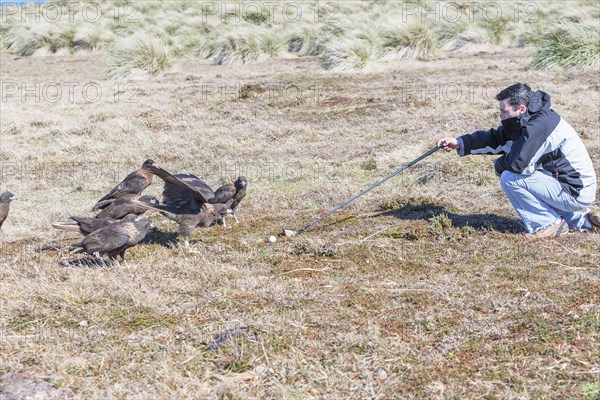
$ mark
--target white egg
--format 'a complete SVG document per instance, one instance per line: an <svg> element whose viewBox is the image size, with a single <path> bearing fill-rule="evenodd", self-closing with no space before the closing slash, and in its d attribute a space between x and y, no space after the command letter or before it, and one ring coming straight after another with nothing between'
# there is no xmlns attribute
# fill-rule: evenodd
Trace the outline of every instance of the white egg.
<svg viewBox="0 0 600 400"><path fill-rule="evenodd" d="M275 236L271 236L268 238L268 242L271 243L275 243L277 239L276 238Z"/></svg>

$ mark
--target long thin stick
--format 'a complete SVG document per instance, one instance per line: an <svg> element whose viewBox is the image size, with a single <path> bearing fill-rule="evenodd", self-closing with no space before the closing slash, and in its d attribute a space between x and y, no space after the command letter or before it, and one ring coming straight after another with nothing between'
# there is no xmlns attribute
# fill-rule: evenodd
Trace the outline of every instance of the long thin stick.
<svg viewBox="0 0 600 400"><path fill-rule="evenodd" d="M442 147L436 146L424 154L397 170L380 181L376 183L332 210L308 224L299 230L298 230L296 234L299 234L316 224L330 215L349 204L366 193L390 179L406 169L414 165L423 159L429 156L437 151Z"/></svg>

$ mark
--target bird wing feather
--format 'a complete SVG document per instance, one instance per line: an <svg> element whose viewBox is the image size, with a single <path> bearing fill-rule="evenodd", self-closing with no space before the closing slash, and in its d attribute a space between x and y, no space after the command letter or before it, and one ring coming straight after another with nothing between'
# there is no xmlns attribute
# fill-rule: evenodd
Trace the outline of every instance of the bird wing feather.
<svg viewBox="0 0 600 400"><path fill-rule="evenodd" d="M138 197L135 195L127 195L115 200L109 205L96 215L96 218L108 218L121 219L126 215L133 212L134 206L130 200L134 199Z"/></svg>
<svg viewBox="0 0 600 400"><path fill-rule="evenodd" d="M210 203L215 204L221 204L219 203L225 204L229 202L234 196L236 192L236 188L235 188L234 184L230 183L222 186L218 188L215 192L215 196L210 200Z"/></svg>
<svg viewBox="0 0 600 400"><path fill-rule="evenodd" d="M235 209L246 195L246 188L244 187L236 192L230 204L231 209Z"/></svg>
<svg viewBox="0 0 600 400"><path fill-rule="evenodd" d="M148 169L164 181L163 199L163 203L170 207L174 207L189 212L193 212L198 209L198 205L205 203L215 195L212 189L204 182L195 176L183 174L174 175L159 167L153 166Z"/></svg>
<svg viewBox="0 0 600 400"><path fill-rule="evenodd" d="M123 228L122 224L113 224L97 230L91 233L82 240L81 244L85 246L86 252L91 253L99 252L100 253L114 250L129 243L130 238L127 231Z"/></svg>
<svg viewBox="0 0 600 400"><path fill-rule="evenodd" d="M142 170L138 170L131 173L121 182L116 186L107 194L100 199L96 204L92 210L96 210L106 205L107 200L120 197L127 194L139 195L146 187L150 185L151 181L148 176L146 176Z"/></svg>

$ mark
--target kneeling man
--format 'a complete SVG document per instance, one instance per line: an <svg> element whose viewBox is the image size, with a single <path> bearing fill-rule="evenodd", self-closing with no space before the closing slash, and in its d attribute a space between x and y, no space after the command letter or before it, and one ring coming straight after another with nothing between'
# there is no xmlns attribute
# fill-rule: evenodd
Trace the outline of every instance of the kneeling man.
<svg viewBox="0 0 600 400"><path fill-rule="evenodd" d="M521 218L525 227L531 238L558 237L571 230L600 232L600 216L598 212L591 212L589 206L595 201L597 184L595 172L589 155L582 141L574 129L551 108L550 95L540 90L533 92L527 84L517 83L502 90L496 97L499 106L501 125L496 129L476 132L455 138L444 138L438 141L438 145L449 151L456 149L461 157L471 154L504 154L494 161L496 173L500 178L501 185L506 195Z"/></svg>

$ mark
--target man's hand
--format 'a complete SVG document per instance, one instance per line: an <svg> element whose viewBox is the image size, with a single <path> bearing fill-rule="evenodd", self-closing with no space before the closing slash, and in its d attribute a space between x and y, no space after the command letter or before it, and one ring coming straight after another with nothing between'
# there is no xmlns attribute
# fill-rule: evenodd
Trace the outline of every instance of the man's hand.
<svg viewBox="0 0 600 400"><path fill-rule="evenodd" d="M450 138L444 138L438 141L438 146L442 147L444 151L449 152L453 150L455 150L459 148L459 144L457 139L452 137Z"/></svg>

